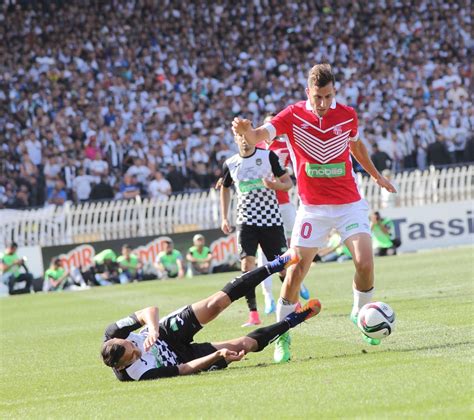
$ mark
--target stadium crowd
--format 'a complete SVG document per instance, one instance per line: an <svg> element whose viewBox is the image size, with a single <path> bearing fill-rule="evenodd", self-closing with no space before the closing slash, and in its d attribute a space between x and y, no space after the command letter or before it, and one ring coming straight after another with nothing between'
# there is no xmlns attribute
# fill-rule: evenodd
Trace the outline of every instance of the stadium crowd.
<svg viewBox="0 0 474 420"><path fill-rule="evenodd" d="M308 69L316 62L328 60L338 76L337 89L338 99L356 108L359 115L360 133L382 170L389 166L393 171L445 164L473 161L474 108L472 102L472 48L470 3L466 0L380 0L371 2L333 1L224 0L183 2L175 0L81 1L9 1L1 5L0 84L0 207L19 208L93 199L130 198L140 195L166 199L171 193L209 188L221 174L222 161L235 152L230 126L233 116L242 114L260 123L266 113L275 112L302 97Z"/></svg>

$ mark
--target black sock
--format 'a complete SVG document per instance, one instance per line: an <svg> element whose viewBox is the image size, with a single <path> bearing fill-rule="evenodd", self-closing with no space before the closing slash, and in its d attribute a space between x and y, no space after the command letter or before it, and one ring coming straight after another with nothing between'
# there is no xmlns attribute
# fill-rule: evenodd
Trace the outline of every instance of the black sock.
<svg viewBox="0 0 474 420"><path fill-rule="evenodd" d="M279 278L282 283L284 282L286 276L285 275L283 276L282 277L281 273L279 273Z"/></svg>
<svg viewBox="0 0 474 420"><path fill-rule="evenodd" d="M262 351L265 347L283 334L288 331L290 327L287 321L283 320L266 327L260 328L254 331L247 335L249 337L257 341L258 345L256 352Z"/></svg>
<svg viewBox="0 0 474 420"><path fill-rule="evenodd" d="M227 294L232 302L239 299L244 296L252 290L266 278L271 274L268 271L266 266L262 266L264 267L259 267L236 278L230 282L225 285L222 291ZM255 290L254 295L255 297Z"/></svg>
<svg viewBox="0 0 474 420"><path fill-rule="evenodd" d="M245 296L249 310L250 311L257 311L257 307L256 298L255 288L252 288Z"/></svg>

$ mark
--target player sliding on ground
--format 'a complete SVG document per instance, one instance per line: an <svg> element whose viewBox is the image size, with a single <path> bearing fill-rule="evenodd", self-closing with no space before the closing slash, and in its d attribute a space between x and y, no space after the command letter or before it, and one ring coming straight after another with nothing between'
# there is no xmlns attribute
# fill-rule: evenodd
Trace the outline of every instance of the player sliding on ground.
<svg viewBox="0 0 474 420"><path fill-rule="evenodd" d="M303 307L288 315L279 322L256 330L245 336L230 340L216 343L193 343L194 335L206 324L213 320L234 301L244 296L249 290L253 289L269 275L279 272L294 264L299 263L300 257L296 250L291 248L282 255L265 265L232 280L220 291L205 299L172 313L160 321L157 307L146 308L108 326L105 332L105 340L101 352L104 363L112 368L118 379L122 381L147 380L195 373L206 370L222 369L232 362L241 360L246 353L261 351L270 343L292 328L319 313L321 306L317 299L312 299ZM141 327L146 327L137 333L133 332Z"/></svg>

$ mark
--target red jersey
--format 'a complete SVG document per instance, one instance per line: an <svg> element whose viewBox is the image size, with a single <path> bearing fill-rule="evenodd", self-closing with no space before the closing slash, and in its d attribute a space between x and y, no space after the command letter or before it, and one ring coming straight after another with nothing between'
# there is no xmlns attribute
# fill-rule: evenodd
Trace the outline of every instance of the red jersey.
<svg viewBox="0 0 474 420"><path fill-rule="evenodd" d="M358 141L358 125L357 114L353 108L338 103L334 100L330 108L324 116L320 117L314 113L308 100L291 105L282 111L264 126L270 133L270 137L284 134L288 136L287 144L297 181L299 195L303 204L308 205L337 205L355 202L361 199L350 158L349 141Z"/></svg>
<svg viewBox="0 0 474 420"><path fill-rule="evenodd" d="M290 164L290 157L289 152L286 141L283 139L278 138L274 138L274 140L269 144L265 142L261 142L256 145L256 147L273 151L279 158L279 162L282 168L287 168ZM285 204L290 202L289 192L278 190L280 191L275 191L277 199L279 205Z"/></svg>

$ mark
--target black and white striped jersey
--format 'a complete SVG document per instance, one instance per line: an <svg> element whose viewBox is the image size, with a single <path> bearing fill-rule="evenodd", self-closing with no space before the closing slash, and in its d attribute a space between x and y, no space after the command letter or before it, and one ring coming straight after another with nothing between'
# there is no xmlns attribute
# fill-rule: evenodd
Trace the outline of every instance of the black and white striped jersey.
<svg viewBox="0 0 474 420"><path fill-rule="evenodd" d="M278 157L274 152L257 148L251 156L243 157L236 154L225 161L223 169L224 176L223 183L224 187L229 188L234 183L238 197L237 219L236 225L250 225L262 227L279 226L283 224L275 191L267 188L263 183L263 179L271 179L274 177L278 178L285 174L286 170L281 167Z"/></svg>
<svg viewBox="0 0 474 420"><path fill-rule="evenodd" d="M134 314L133 314L108 326L105 332L104 342L114 338L120 338L125 339L131 342L141 350L142 356L129 366L122 370L113 369L115 374L119 380L123 381L140 380L146 374L152 371L155 378L177 376L179 373L177 365L183 362L164 339L158 338L148 351L144 351L144 343L148 335L148 331L147 327L136 333L133 331L142 326ZM165 335L160 325L160 336Z"/></svg>

